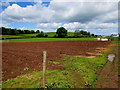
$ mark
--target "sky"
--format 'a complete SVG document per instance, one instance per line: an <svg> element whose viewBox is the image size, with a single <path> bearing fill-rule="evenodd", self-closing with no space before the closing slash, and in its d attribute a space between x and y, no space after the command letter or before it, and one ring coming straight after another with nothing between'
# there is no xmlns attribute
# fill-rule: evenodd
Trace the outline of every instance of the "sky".
<svg viewBox="0 0 120 90"><path fill-rule="evenodd" d="M14 0L10 1L4 0L4 2L0 2L0 8L1 6L0 13L0 27L4 27L13 28L24 30L28 29L29 30L38 30L46 32L56 32L57 28L61 27L65 27L68 31L69 32L73 32L76 30L84 30L88 31L97 35L107 35L114 34L118 33L118 1L116 0L100 0L102 1L96 0L76 0L78 1L72 0L29 0L25 0L21 2L16 1Z"/></svg>

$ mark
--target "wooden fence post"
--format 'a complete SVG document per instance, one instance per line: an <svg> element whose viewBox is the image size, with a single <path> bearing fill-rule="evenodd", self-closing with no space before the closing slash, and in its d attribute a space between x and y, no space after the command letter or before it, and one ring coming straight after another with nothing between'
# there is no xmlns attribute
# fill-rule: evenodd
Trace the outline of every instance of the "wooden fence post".
<svg viewBox="0 0 120 90"><path fill-rule="evenodd" d="M43 51L43 81L42 85L43 83L43 88L46 88L45 84L46 82L46 51Z"/></svg>

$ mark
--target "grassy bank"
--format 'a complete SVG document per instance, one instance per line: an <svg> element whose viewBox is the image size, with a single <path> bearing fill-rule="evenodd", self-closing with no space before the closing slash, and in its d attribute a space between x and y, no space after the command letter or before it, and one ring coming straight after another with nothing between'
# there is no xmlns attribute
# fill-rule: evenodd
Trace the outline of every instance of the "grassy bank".
<svg viewBox="0 0 120 90"><path fill-rule="evenodd" d="M28 38L37 37L35 36L39 33L35 33L33 34L23 34L11 35L0 35L0 39L1 37L4 38L11 39L12 38L16 39L21 38ZM47 37L54 37L56 33L54 32L49 32L47 33L44 34L49 36ZM68 32L68 34L66 35L70 36L74 36L74 33L72 32Z"/></svg>
<svg viewBox="0 0 120 90"><path fill-rule="evenodd" d="M71 41L84 40L97 40L94 38L27 38L23 39L13 39L1 40L4 42L34 42L47 41Z"/></svg>

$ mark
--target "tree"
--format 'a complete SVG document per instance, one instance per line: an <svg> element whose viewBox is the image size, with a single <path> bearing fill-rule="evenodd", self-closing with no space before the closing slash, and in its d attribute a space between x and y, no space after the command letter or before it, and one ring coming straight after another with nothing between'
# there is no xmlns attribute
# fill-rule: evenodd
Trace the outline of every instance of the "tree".
<svg viewBox="0 0 120 90"><path fill-rule="evenodd" d="M11 29L10 31L10 35L15 35L19 33L16 29Z"/></svg>
<svg viewBox="0 0 120 90"><path fill-rule="evenodd" d="M59 36L57 37L65 38L63 37L67 36L67 30L63 27L59 27L61 28L58 28L56 34Z"/></svg>
<svg viewBox="0 0 120 90"><path fill-rule="evenodd" d="M44 37L44 32L42 30L40 33L35 36L37 37Z"/></svg>
<svg viewBox="0 0 120 90"><path fill-rule="evenodd" d="M96 35L92 34L90 35L93 37Z"/></svg>
<svg viewBox="0 0 120 90"><path fill-rule="evenodd" d="M30 34L30 30L24 30L25 35L26 34Z"/></svg>
<svg viewBox="0 0 120 90"><path fill-rule="evenodd" d="M20 33L18 34L24 34L24 31L22 30L16 30Z"/></svg>
<svg viewBox="0 0 120 90"><path fill-rule="evenodd" d="M30 31L31 34L36 32L33 30Z"/></svg>
<svg viewBox="0 0 120 90"><path fill-rule="evenodd" d="M82 30L75 30L74 35L76 37L90 37L90 32Z"/></svg>
<svg viewBox="0 0 120 90"><path fill-rule="evenodd" d="M40 33L39 29L38 31L37 29L36 33Z"/></svg>
<svg viewBox="0 0 120 90"><path fill-rule="evenodd" d="M48 37L48 35L44 35L44 37Z"/></svg>
<svg viewBox="0 0 120 90"><path fill-rule="evenodd" d="M82 30L80 32L81 35L90 35L90 32L89 32Z"/></svg>
<svg viewBox="0 0 120 90"><path fill-rule="evenodd" d="M75 30L74 35L76 37L78 37L80 35L80 31L79 30Z"/></svg>
<svg viewBox="0 0 120 90"><path fill-rule="evenodd" d="M98 37L98 35L95 35L95 37Z"/></svg>

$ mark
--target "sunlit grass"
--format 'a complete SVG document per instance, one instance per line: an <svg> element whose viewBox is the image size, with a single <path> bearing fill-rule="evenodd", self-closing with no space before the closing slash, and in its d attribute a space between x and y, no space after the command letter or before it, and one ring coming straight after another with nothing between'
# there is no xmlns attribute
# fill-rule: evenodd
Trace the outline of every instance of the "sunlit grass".
<svg viewBox="0 0 120 90"><path fill-rule="evenodd" d="M27 38L23 39L11 39L3 40L3 42L35 42L48 41L71 41L84 40L97 40L94 38Z"/></svg>

